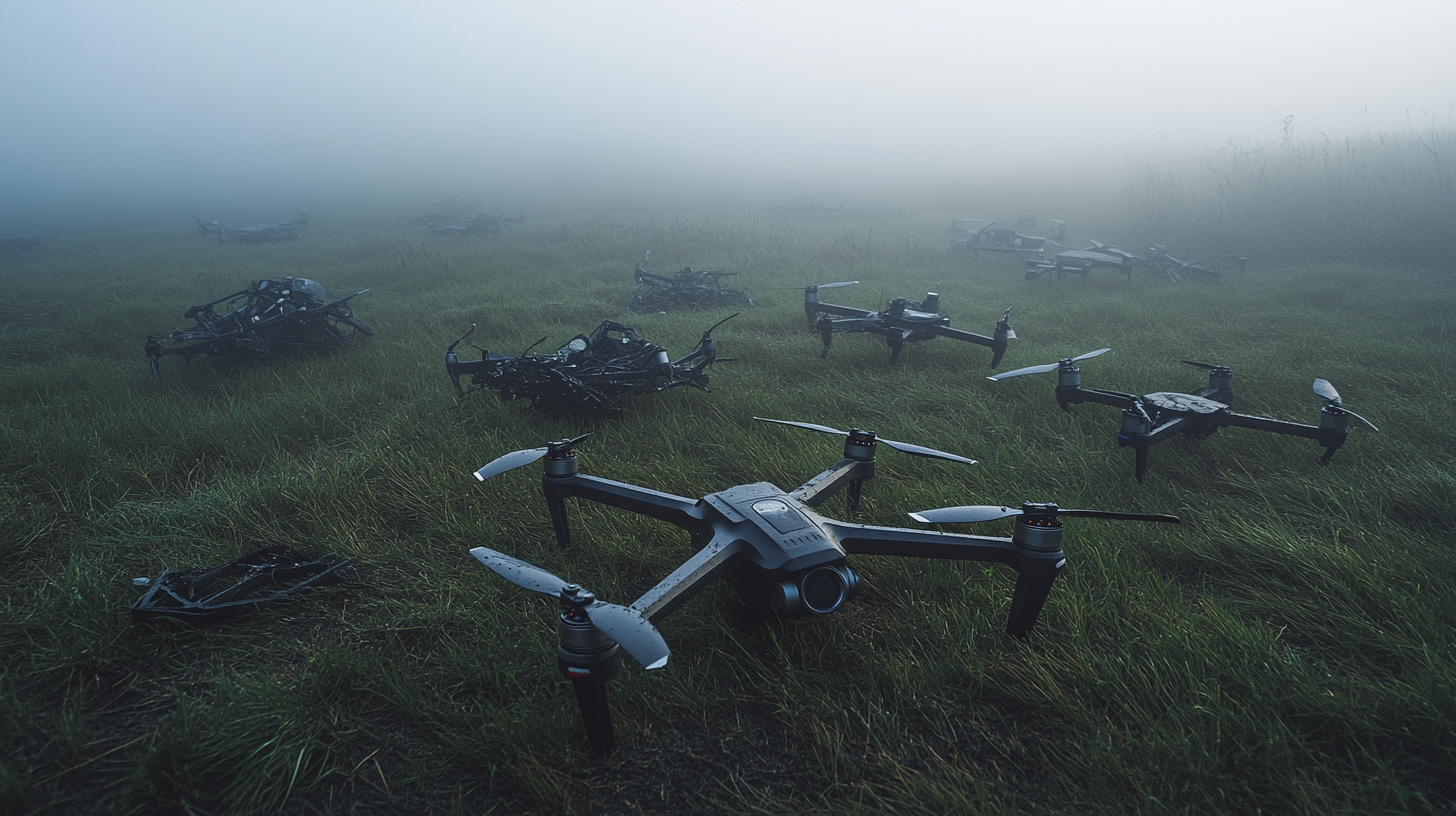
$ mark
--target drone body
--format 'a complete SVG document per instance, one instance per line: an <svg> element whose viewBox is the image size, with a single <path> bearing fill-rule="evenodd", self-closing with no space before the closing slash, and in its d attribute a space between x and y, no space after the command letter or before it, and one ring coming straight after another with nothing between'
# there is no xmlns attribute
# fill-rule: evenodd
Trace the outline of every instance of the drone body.
<svg viewBox="0 0 1456 816"><path fill-rule="evenodd" d="M819 301L819 289L851 285L852 281L804 287L806 316L819 332L823 345L820 358L827 357L834 333L866 333L884 337L891 350L889 364L897 364L904 343L926 341L940 336L973 343L991 348L993 352L991 367L998 366L1006 350L1008 341L1017 337L1009 325L1009 307L989 337L950 327L950 317L939 312L939 294L927 293L924 299L918 301L905 298L893 298L885 309L877 312Z"/></svg>
<svg viewBox="0 0 1456 816"><path fill-rule="evenodd" d="M1001 563L1018 572L1005 630L1020 639L1028 636L1066 560L1061 544L1062 526L1056 505L1028 504L981 518L966 517L962 507L911 515L922 521L941 523L974 521L1020 515L1011 539L859 524L832 519L816 510L832 495L845 488L851 513L857 508L863 482L873 477L875 450L880 441L906 453L974 464L972 459L882 438L870 432L778 420L764 420L846 437L843 459L797 488L787 492L766 481L740 485L694 499L579 473L575 447L584 437L503 455L475 473L480 480L544 459L542 484L558 543L563 549L571 544L564 502L569 498L591 500L667 522L688 531L695 551L689 559L627 607L608 604L530 564L482 547L471 553L494 572L525 588L562 598L562 643L558 654L563 674L574 681L592 742L598 751L611 750L611 732L593 731L592 721L604 719L605 697L599 686L617 671L611 662L618 644L648 669L664 666L670 653L654 625L720 576L731 584L742 602L782 618L833 613L858 592L861 580L847 560L850 555L885 555ZM1172 517L1067 510L1069 514L1176 522Z"/></svg>
<svg viewBox="0 0 1456 816"><path fill-rule="evenodd" d="M496 391L503 400L528 399L533 407L551 410L620 410L619 398L630 393L652 393L682 386L692 386L708 392L709 381L705 368L715 362L731 362L732 358L718 358L711 332L735 314L709 328L690 354L671 362L664 349L640 337L632 326L604 320L590 335L580 334L554 353L510 357L481 349L481 360L461 362L454 351L475 330L475 325L447 348L445 367L458 396L485 388ZM460 377L471 376L470 390L461 389Z"/></svg>
<svg viewBox="0 0 1456 816"><path fill-rule="evenodd" d="M1130 279L1134 268L1149 268L1176 282L1181 282L1192 275L1217 279L1229 271L1245 272L1248 258L1237 255L1225 255L1209 259L1182 261L1168 254L1161 246L1153 244L1147 255L1135 255L1110 244L1093 241L1085 250L1070 250L1059 253L1054 260L1043 257L1026 257L1025 275L1028 280L1034 279L1049 271L1055 271L1060 279L1069 274L1078 274L1085 277L1094 269L1107 268L1122 272Z"/></svg>
<svg viewBox="0 0 1456 816"><path fill-rule="evenodd" d="M305 278L281 277L255 282L248 288L187 310L183 317L197 320L194 328L174 330L170 335L151 335L146 339L145 349L154 377L161 379L160 357L170 355L182 355L186 361L197 354L219 355L240 354L263 357L288 348L319 349L336 345L347 345L360 333L371 337L376 331L353 318L349 302L366 290L330 301L322 284ZM220 303L230 305L240 301L240 305L220 315L212 308ZM163 339L169 339L173 345L162 346Z"/></svg>
<svg viewBox="0 0 1456 816"><path fill-rule="evenodd" d="M1104 348L1056 363L1020 369L988 377L994 381L1030 374L1058 371L1056 398L1063 411L1070 411L1071 405L1089 402L1122 408L1122 418L1117 440L1119 447L1132 447L1135 452L1135 477L1140 483L1146 480L1148 450L1161 441L1179 435L1197 439L1207 437L1224 427L1240 427L1312 439L1325 449L1321 461L1326 464L1347 439L1349 416L1355 416L1375 428L1373 424L1345 408L1333 386L1323 379L1315 379L1314 391L1327 399L1318 426L1234 412L1228 408L1233 396L1231 368L1192 361L1183 362L1209 371L1208 387L1190 392L1158 392L1141 395L1082 387L1078 361L1099 356L1111 349Z"/></svg>
<svg viewBox="0 0 1456 816"><path fill-rule="evenodd" d="M215 235L220 245L231 242L256 243L290 240L299 240L302 230L308 225L308 214L304 213L296 220L284 223L262 223L236 229L230 229L215 220L208 222L194 216L200 234L204 236Z"/></svg>
<svg viewBox="0 0 1456 816"><path fill-rule="evenodd" d="M734 272L699 270L687 266L670 277L649 272L645 269L646 257L634 270L635 292L626 307L630 311L643 313L658 313L677 310L704 311L716 309L750 307L754 305L753 299L741 290L723 286L722 279L738 274Z"/></svg>

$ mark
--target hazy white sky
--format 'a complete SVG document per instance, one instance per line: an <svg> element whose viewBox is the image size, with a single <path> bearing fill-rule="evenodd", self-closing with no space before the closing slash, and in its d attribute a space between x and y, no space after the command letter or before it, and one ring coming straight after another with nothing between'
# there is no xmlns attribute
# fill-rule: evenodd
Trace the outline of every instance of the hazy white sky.
<svg viewBox="0 0 1456 816"><path fill-rule="evenodd" d="M1205 149L1230 140L1279 141L1288 114L1299 138L1451 124L1456 107L1456 2L1134 2L860 2L856 0L531 2L145 2L10 0L0 4L0 199L52 185L77 189L145 184L160 190L299 188L314 184L546 177L647 173L660 179L943 171L962 177L1028 165L1057 170L1146 150Z"/></svg>

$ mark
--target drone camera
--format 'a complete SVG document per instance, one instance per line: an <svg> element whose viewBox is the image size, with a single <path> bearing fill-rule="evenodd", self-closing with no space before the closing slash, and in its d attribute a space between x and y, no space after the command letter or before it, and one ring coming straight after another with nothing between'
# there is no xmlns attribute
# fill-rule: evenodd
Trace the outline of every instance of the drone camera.
<svg viewBox="0 0 1456 816"><path fill-rule="evenodd" d="M859 576L845 564L814 566L792 578L781 581L773 587L769 600L774 612L783 617L796 617L807 613L821 615L832 613L841 607L844 602L858 593L860 586Z"/></svg>

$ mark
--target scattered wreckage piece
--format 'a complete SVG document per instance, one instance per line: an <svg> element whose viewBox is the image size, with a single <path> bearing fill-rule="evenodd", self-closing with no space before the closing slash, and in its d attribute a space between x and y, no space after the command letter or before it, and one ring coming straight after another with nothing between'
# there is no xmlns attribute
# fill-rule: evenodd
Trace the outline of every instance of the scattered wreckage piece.
<svg viewBox="0 0 1456 816"><path fill-rule="evenodd" d="M706 392L710 390L706 368L714 362L731 362L734 358L719 358L711 333L737 313L711 326L690 353L672 362L663 348L640 337L632 326L604 320L590 335L579 334L552 354L523 354L512 358L475 346L483 355L479 361L460 361L454 349L475 331L475 325L447 348L445 364L458 398L483 388L495 391L503 401L528 400L533 408L552 410L622 411L620 399L628 394L647 394L683 386L692 386ZM460 382L462 376L470 376L470 389L463 389Z"/></svg>
<svg viewBox="0 0 1456 816"><path fill-rule="evenodd" d="M169 335L149 335L144 344L154 378L161 379L160 357L179 354L187 361L197 354L220 355L242 354L260 358L288 349L318 349L349 344L358 333L373 337L376 331L353 317L349 303L368 289L330 301L322 284L305 278L281 277L254 282L247 288L207 303L189 308L183 317L197 321L192 328L175 330ZM220 304L227 310L220 314L213 308ZM172 345L162 345L168 339Z"/></svg>
<svg viewBox="0 0 1456 816"><path fill-rule="evenodd" d="M262 603L282 599L310 589L339 583L353 577L353 569L349 561L330 553L316 558L301 555L283 546L265 546L218 567L166 570L131 607L133 621L173 618L194 625L204 625L230 619Z"/></svg>
<svg viewBox="0 0 1456 816"><path fill-rule="evenodd" d="M742 290L723 286L723 278L734 276L737 272L702 270L686 267L669 276L649 272L645 269L646 255L643 262L638 264L634 272L635 291L627 305L628 311L643 313L660 313L677 310L702 311L725 308L754 307L754 300Z"/></svg>
<svg viewBox="0 0 1456 816"><path fill-rule="evenodd" d="M1066 237L1067 227L1062 221L1052 220L1053 230L1046 236L1031 235L1021 230L1034 228L1036 220L1034 216L1022 216L1016 226L1000 221L994 221L981 226L979 219L954 219L951 224L952 244L967 250L978 256L981 251L997 253L1014 254L1029 263L1033 261L1049 261L1046 252L1049 246L1061 246Z"/></svg>

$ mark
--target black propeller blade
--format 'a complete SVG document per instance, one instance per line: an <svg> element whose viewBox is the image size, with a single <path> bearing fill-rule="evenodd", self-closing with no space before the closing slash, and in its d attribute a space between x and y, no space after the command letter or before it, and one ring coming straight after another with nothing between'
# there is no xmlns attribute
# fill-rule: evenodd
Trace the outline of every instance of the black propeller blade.
<svg viewBox="0 0 1456 816"><path fill-rule="evenodd" d="M1228 370L1227 366L1218 365L1188 360L1181 360L1182 363L1208 370Z"/></svg>
<svg viewBox="0 0 1456 816"><path fill-rule="evenodd" d="M1377 427L1370 421L1344 406L1338 393L1334 386L1323 378L1316 378L1313 385L1313 389L1316 394L1327 399L1330 406L1359 419L1367 424L1374 430L1378 431Z"/></svg>
<svg viewBox="0 0 1456 816"><path fill-rule="evenodd" d="M670 651L661 635L646 618L629 608L596 600L585 611L592 625L618 644L647 669L661 668L667 663ZM512 583L526 589L558 597L566 587L577 587L532 564L483 547L471 549L471 554L485 566Z"/></svg>
<svg viewBox="0 0 1456 816"><path fill-rule="evenodd" d="M941 459L968 464L977 464L976 460L970 459L930 448L876 436L876 440L902 452L909 454ZM773 419L754 416L756 420L799 427L828 434L849 437L849 432L818 424Z"/></svg>
<svg viewBox="0 0 1456 816"><path fill-rule="evenodd" d="M987 379L994 381L1025 375L1043 373L1056 370L1065 362L1075 363L1079 361L1096 357L1111 351L1110 347L1100 349L1054 363L1027 367L997 374L988 377Z"/></svg>
<svg viewBox="0 0 1456 816"><path fill-rule="evenodd" d="M573 439L563 439L540 448L520 450L503 455L492 461L475 472L475 477L481 481L491 477L534 462L557 450L569 450L588 437L589 433Z"/></svg>
<svg viewBox="0 0 1456 816"><path fill-rule="evenodd" d="M1182 523L1178 517L1164 514L1147 514L1113 511L1062 509L1054 506L1035 505L1018 508L986 505L969 505L928 510L910 513L910 518L923 523L975 523L1022 515L1055 517L1060 516L1151 522Z"/></svg>

